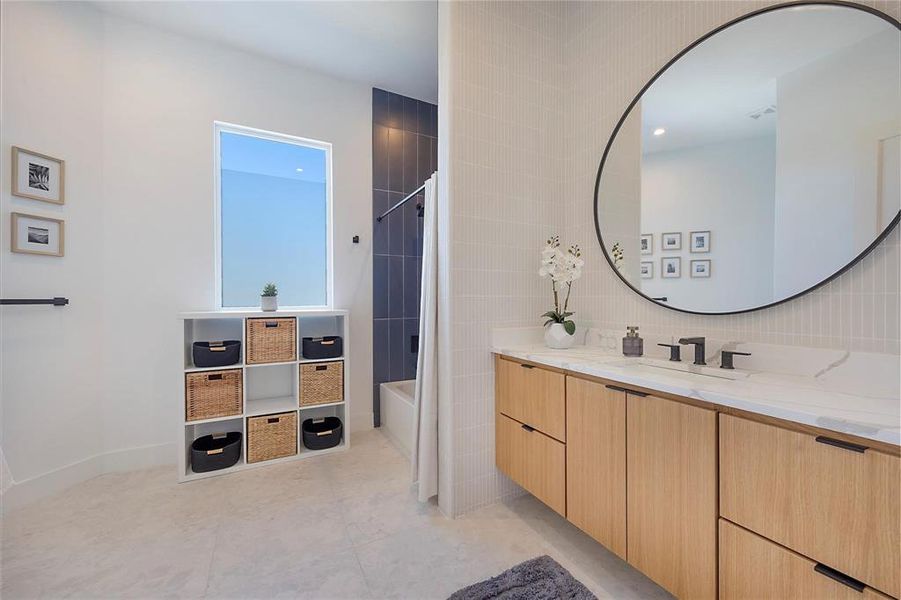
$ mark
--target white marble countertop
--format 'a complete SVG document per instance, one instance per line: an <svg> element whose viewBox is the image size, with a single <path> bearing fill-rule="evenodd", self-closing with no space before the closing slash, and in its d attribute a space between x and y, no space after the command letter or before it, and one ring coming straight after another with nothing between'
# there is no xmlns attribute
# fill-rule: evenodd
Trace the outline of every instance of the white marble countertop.
<svg viewBox="0 0 901 600"><path fill-rule="evenodd" d="M647 364L640 358L633 359L611 350L593 346L577 346L567 350L555 350L539 344L503 344L496 341L492 352L502 355L635 386L699 400L798 423L901 446L901 401L897 392L898 358L887 355L840 353L843 357L811 373L796 374L736 369L735 374L743 379L731 380L670 370Z"/></svg>

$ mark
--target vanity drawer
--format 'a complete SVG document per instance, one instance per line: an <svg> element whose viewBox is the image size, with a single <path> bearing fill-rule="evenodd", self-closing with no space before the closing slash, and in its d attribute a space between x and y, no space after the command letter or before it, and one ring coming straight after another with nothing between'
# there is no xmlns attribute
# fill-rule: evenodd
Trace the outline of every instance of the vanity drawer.
<svg viewBox="0 0 901 600"><path fill-rule="evenodd" d="M720 510L721 516L810 558L896 597L901 596L901 458L862 447L830 444L831 439L793 431L728 415L720 414Z"/></svg>
<svg viewBox="0 0 901 600"><path fill-rule="evenodd" d="M528 425L553 438L565 443L565 376L559 373L498 357L496 361L496 411Z"/></svg>
<svg viewBox="0 0 901 600"><path fill-rule="evenodd" d="M842 583L841 576L828 568L722 519L719 525L719 600L757 600L767 598L787 598L834 600L878 600L889 598L872 589L849 581Z"/></svg>
<svg viewBox="0 0 901 600"><path fill-rule="evenodd" d="M524 424L499 413L496 416L496 465L500 470L533 495L561 515L565 515L565 445Z"/></svg>

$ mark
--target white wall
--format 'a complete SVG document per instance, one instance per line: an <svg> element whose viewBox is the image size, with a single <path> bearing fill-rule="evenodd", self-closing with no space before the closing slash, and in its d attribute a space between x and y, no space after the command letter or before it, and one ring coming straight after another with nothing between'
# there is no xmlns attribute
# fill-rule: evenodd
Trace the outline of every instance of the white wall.
<svg viewBox="0 0 901 600"><path fill-rule="evenodd" d="M822 280L864 250L881 231L876 229L881 220L878 210L880 140L897 136L901 131L901 90L897 84L901 51L897 30L891 29L777 78L777 120L776 222L774 284L775 293L781 297L792 295ZM899 202L897 196L890 200L897 215Z"/></svg>
<svg viewBox="0 0 901 600"><path fill-rule="evenodd" d="M643 155L641 175L641 230L654 235L654 254L641 256L642 261L649 260L654 262L654 279L639 280L642 291L650 297L666 296L673 306L713 312L758 306L773 301L773 255L775 151L775 137L759 137ZM690 253L690 231L711 231L711 253ZM681 256L682 277L662 279L661 257ZM682 232L682 250L661 252L661 236L662 232ZM711 278L690 278L690 261L711 259Z"/></svg>
<svg viewBox="0 0 901 600"><path fill-rule="evenodd" d="M439 381L447 385L438 402L452 410L451 448L440 448L439 470L450 471L452 488L439 503L452 516L519 492L519 488L494 467L493 361L489 351L491 328L540 324L540 315L553 307L549 281L538 278L539 252L548 237L563 230L561 203L564 173L563 120L562 3L545 2L454 2L441 4L441 64L439 111L439 139L447 154L439 154L439 174L447 179L447 192L440 200L447 208L449 300L450 357L440 365Z"/></svg>
<svg viewBox="0 0 901 600"><path fill-rule="evenodd" d="M3 184L3 219L12 209L62 215L67 221L67 256L61 259L0 254L4 296L69 295L73 304L63 309L20 308L3 312L2 359L3 449L16 484L95 455L105 456L78 478L109 468L175 461L174 440L179 428L179 375L181 364L179 310L213 308L213 120L221 120L333 143L335 305L351 310L352 428L371 427L371 92L367 85L342 81L221 47L158 31L70 3L3 3L3 171L6 177L11 143L67 159L67 204L60 208L9 198L7 182ZM354 234L361 234L362 244L350 243ZM116 460L109 456L136 448Z"/></svg>

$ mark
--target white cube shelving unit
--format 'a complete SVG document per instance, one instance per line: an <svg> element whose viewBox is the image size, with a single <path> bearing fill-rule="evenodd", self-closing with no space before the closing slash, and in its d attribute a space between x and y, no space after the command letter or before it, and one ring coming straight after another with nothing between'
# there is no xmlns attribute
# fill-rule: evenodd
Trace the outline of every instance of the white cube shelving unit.
<svg viewBox="0 0 901 600"><path fill-rule="evenodd" d="M345 450L350 447L350 434L348 426L350 410L349 380L351 367L347 356L349 345L348 314L346 310L313 309L309 310L280 310L275 312L249 311L206 311L181 313L180 318L183 322L183 372L179 373L181 390L179 410L178 455L178 478L180 482L227 474L250 468L260 467ZM242 414L188 422L185 417L185 377L186 373L240 368L243 372L243 407ZM245 361L245 320L255 318L296 318L297 360L286 362L247 365ZM246 463L247 418L287 412L298 412L297 453L292 456L253 463ZM299 406L300 367L302 363L344 361L343 402L308 406ZM232 467L204 473L194 473L191 468L190 449L192 442L203 435L240 430L242 434L241 459ZM241 358L237 364L220 367L198 368L193 365L192 346L194 341L219 341L224 340L241 340ZM312 451L303 446L301 428L304 419L321 417L338 416L343 425L342 441L338 446L324 450ZM302 354L302 338L328 336L337 335L343 338L343 357L330 359L303 359Z"/></svg>

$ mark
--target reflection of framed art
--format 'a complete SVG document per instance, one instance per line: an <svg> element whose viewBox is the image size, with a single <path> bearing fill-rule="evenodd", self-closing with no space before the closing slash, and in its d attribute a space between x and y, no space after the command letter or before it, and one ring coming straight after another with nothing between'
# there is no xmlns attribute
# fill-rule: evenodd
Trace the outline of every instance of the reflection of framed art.
<svg viewBox="0 0 901 600"><path fill-rule="evenodd" d="M711 235L710 231L698 231L690 233L690 253L705 253L710 252L710 239Z"/></svg>
<svg viewBox="0 0 901 600"><path fill-rule="evenodd" d="M640 254L645 255L649 255L653 253L653 234L642 234L640 237Z"/></svg>
<svg viewBox="0 0 901 600"><path fill-rule="evenodd" d="M681 278L681 257L663 257L661 260L661 278Z"/></svg>
<svg viewBox="0 0 901 600"><path fill-rule="evenodd" d="M703 260L692 260L690 263L690 276L693 278L710 278L711 260L709 259L705 259Z"/></svg>
<svg viewBox="0 0 901 600"><path fill-rule="evenodd" d="M15 253L32 254L54 256L64 256L64 221L56 219L14 212L10 214L11 218L11 251Z"/></svg>
<svg viewBox="0 0 901 600"><path fill-rule="evenodd" d="M641 261L640 264L640 275L641 279L652 279L654 272L654 263L651 261Z"/></svg>
<svg viewBox="0 0 901 600"><path fill-rule="evenodd" d="M13 146L12 151L12 175L11 179L12 187L11 193L16 196L58 204L64 204L65 171L65 164L63 160Z"/></svg>
<svg viewBox="0 0 901 600"><path fill-rule="evenodd" d="M681 242L681 232L673 232L669 233L665 233L661 234L661 249L665 251L668 250L681 250L682 245Z"/></svg>

